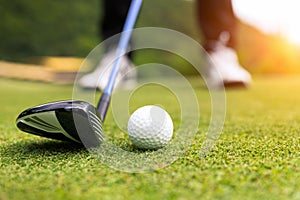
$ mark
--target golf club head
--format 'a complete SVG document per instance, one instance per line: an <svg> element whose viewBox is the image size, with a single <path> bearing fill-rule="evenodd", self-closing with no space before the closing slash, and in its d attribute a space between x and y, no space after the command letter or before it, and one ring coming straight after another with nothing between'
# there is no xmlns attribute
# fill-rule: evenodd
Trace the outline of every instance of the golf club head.
<svg viewBox="0 0 300 200"><path fill-rule="evenodd" d="M44 137L58 140L75 142L79 143L83 143L87 147L96 147L100 145L104 139L102 131L102 122L99 117L99 115L95 107L88 103L83 101L68 100L66 101L61 101L49 103L33 107L28 109L24 111L17 117L16 122L17 127L21 130L25 132Z"/></svg>

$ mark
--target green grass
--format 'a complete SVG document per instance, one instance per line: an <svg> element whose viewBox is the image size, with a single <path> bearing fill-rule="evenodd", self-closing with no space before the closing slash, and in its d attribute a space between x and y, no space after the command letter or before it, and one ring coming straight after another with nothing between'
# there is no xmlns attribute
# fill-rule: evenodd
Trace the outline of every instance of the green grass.
<svg viewBox="0 0 300 200"><path fill-rule="evenodd" d="M0 127L0 199L300 199L300 94L300 77L270 78L256 78L250 90L227 90L227 114L223 133L212 152L206 158L199 158L198 153L201 147L202 129L205 124L200 124L199 131L191 147L174 163L166 168L149 173L128 173L116 171L102 164L84 149L79 146L67 143L58 142L26 134L16 129L14 121L18 114L27 107L46 102L72 98L72 87L0 79L1 102ZM210 103L206 91L198 86L197 93L201 110L201 123L205 123L209 117L209 111L204 107ZM112 132L119 132L109 116L104 125Z"/></svg>

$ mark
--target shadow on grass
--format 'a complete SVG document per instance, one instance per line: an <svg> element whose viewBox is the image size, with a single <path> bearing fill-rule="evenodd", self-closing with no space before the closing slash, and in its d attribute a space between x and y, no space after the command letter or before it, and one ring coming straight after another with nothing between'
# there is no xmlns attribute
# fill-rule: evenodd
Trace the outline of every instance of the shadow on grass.
<svg viewBox="0 0 300 200"><path fill-rule="evenodd" d="M60 156L65 157L66 155L70 156L80 154L87 152L83 145L75 143L68 142L64 142L52 140L31 140L27 141L23 141L17 142L11 144L5 145L0 148L0 153L2 157L5 157L9 159L24 158L40 158L42 157L49 158L49 156Z"/></svg>

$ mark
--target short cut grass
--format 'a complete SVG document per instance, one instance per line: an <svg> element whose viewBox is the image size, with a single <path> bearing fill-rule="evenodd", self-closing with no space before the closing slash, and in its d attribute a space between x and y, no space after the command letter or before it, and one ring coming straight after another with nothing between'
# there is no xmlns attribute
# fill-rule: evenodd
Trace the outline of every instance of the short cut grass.
<svg viewBox="0 0 300 200"><path fill-rule="evenodd" d="M247 90L227 90L227 113L223 133L216 144L214 149L205 157L199 159L198 154L201 147L201 133L197 134L195 140L188 150L174 163L166 168L149 173L127 173L114 170L101 163L96 159L81 146L70 143L59 142L27 134L16 129L14 121L18 114L25 108L46 102L67 99L71 99L73 87L0 79L1 102L0 125L0 199L166 199L300 199L300 98L300 77L276 78L256 78L253 85ZM206 98L203 99L204 89L200 87L196 90L200 104L205 105ZM109 117L105 123L111 132L119 131ZM204 110L200 113L205 117L208 113Z"/></svg>

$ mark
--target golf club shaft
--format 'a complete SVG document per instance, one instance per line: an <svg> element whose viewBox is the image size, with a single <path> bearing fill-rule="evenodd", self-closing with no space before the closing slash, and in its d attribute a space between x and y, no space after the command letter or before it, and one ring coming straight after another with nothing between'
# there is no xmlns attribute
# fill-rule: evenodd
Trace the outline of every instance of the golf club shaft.
<svg viewBox="0 0 300 200"><path fill-rule="evenodd" d="M102 95L97 106L98 113L99 111L101 121L104 121L110 102L111 95L114 87L115 81L119 71L120 59L125 53L128 46L131 34L138 16L139 11L141 7L142 1L143 0L132 0L128 13L126 20L118 45L116 55L116 59L114 63L110 77L106 87Z"/></svg>

